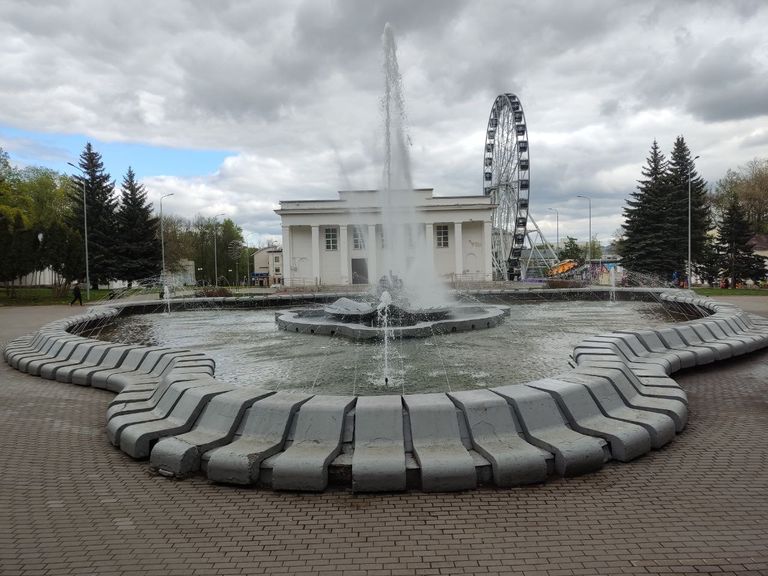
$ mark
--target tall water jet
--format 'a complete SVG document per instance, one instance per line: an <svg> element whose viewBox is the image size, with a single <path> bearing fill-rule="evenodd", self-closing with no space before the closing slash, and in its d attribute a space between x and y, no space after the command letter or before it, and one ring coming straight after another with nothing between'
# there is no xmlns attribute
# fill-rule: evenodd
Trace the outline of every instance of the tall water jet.
<svg viewBox="0 0 768 576"><path fill-rule="evenodd" d="M433 238L427 236L419 214L420 195L414 190L411 174L411 167L402 79L397 58L397 48L392 28L387 22L382 37L384 60L383 64L385 81L384 94L381 102L384 124L384 181L378 192L382 218L383 270L393 276L403 280L405 295L413 306L426 307L443 305L448 301L446 288L436 279L432 250Z"/></svg>

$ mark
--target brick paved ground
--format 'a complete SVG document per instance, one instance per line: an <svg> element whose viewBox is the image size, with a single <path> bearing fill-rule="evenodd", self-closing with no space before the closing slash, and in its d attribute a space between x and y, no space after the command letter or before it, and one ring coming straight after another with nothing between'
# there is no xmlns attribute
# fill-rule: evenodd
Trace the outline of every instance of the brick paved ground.
<svg viewBox="0 0 768 576"><path fill-rule="evenodd" d="M587 574L768 574L768 351L710 369L685 373L680 379L691 400L691 418L688 428L672 445L630 464L611 464L597 474L525 488L441 495L414 493L378 496L354 496L346 492L300 495L213 486L201 478L179 482L149 475L146 464L135 462L106 442L103 417L110 393L28 377L0 363L0 572L1 576L43 574L155 574L164 576L202 574L540 574L549 576ZM0 309L0 341L71 312L64 306L44 309Z"/></svg>

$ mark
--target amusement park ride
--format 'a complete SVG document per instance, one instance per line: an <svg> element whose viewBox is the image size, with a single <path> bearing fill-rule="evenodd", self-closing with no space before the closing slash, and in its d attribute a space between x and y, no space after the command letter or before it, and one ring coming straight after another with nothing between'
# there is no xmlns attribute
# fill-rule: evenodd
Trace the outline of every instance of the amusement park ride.
<svg viewBox="0 0 768 576"><path fill-rule="evenodd" d="M530 166L528 132L523 107L518 97L510 92L498 96L493 103L488 122L484 149L483 180L484 195L491 196L496 207L493 214L492 231L492 251L494 278L500 280L520 280L528 278L561 275L573 271L577 266L574 261L560 262L552 244L548 242L533 218L529 210Z"/></svg>

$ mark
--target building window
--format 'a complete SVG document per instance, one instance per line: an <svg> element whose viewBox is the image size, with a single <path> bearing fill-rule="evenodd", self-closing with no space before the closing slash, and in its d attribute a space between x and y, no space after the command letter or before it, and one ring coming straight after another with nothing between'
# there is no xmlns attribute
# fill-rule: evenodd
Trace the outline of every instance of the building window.
<svg viewBox="0 0 768 576"><path fill-rule="evenodd" d="M275 274L280 274L281 272L281 271L280 267L275 267Z"/></svg>
<svg viewBox="0 0 768 576"><path fill-rule="evenodd" d="M274 262L275 264L279 264L280 262L280 256L275 256L274 258Z"/></svg>
<svg viewBox="0 0 768 576"><path fill-rule="evenodd" d="M353 250L365 250L365 241L362 228L358 226L353 226L352 230Z"/></svg>
<svg viewBox="0 0 768 576"><path fill-rule="evenodd" d="M338 246L338 236L336 228L325 228L325 246L326 250L337 250Z"/></svg>
<svg viewBox="0 0 768 576"><path fill-rule="evenodd" d="M449 248L448 239L448 225L436 225L435 228L436 238L436 242L437 248Z"/></svg>

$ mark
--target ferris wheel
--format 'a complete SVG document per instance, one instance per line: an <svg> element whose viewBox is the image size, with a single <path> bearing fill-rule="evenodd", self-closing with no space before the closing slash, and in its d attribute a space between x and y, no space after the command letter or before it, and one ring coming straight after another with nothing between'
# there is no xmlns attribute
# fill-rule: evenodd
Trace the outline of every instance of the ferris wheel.
<svg viewBox="0 0 768 576"><path fill-rule="evenodd" d="M529 217L528 210L529 204L530 168L528 134L523 108L517 96L511 93L498 95L491 109L486 134L483 173L483 187L485 195L491 196L493 203L497 206L494 211L492 225L492 254L495 279L517 279L521 272L521 260Z"/></svg>

